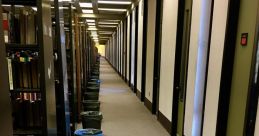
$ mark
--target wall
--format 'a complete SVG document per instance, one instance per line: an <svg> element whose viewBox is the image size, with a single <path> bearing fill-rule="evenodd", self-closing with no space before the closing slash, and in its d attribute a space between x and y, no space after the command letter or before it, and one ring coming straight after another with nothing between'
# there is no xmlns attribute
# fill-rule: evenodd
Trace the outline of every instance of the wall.
<svg viewBox="0 0 259 136"><path fill-rule="evenodd" d="M217 115L218 111L218 103L220 87L221 77L221 73L223 57L224 46L225 38L226 28L228 9L228 0L216 0L218 1L214 1L214 9L212 26L211 39L210 51L209 62L208 71L207 84L205 106L204 116L203 133L204 136L211 136L216 134Z"/></svg>
<svg viewBox="0 0 259 136"><path fill-rule="evenodd" d="M234 65L232 80L232 84L230 97L228 125L227 130L227 135L233 136L231 135L239 136L243 135L246 105L248 90L251 64L254 45L254 38L256 26L257 16L258 0L241 0L240 9L239 20L236 45ZM241 33L247 33L249 34L248 39L248 43L246 47L244 47L240 45L240 41Z"/></svg>
<svg viewBox="0 0 259 136"><path fill-rule="evenodd" d="M204 89L205 83L206 67L207 59L208 43L209 39L208 38L209 34L210 20L211 0L193 0L192 15L191 31L190 40L189 57L188 68L187 87L186 92L186 104L185 115L184 130L184 134L188 136L197 136L201 135L202 118L203 106L203 99L205 88Z"/></svg>
<svg viewBox="0 0 259 136"><path fill-rule="evenodd" d="M132 85L136 86L134 84L135 66L135 47L136 49L135 45L136 47L135 43L136 37L135 39L136 35L136 8L135 8L132 13L132 22L131 27L132 25L131 29L131 33L132 31L131 36L131 81L130 81Z"/></svg>
<svg viewBox="0 0 259 136"><path fill-rule="evenodd" d="M107 46L103 45L98 44L94 45L98 48L98 53L102 54L101 55L101 56L105 56L105 49L106 51L105 47Z"/></svg>
<svg viewBox="0 0 259 136"><path fill-rule="evenodd" d="M153 79L154 61L154 55L155 37L155 30L156 12L156 0L149 0L148 3L148 13L147 30L147 48L146 69L146 88L145 95L147 99L151 102L152 102L153 92Z"/></svg>
<svg viewBox="0 0 259 136"><path fill-rule="evenodd" d="M172 115L172 111L173 91L173 84L175 56L176 37L177 25L178 4L178 0L164 0L163 7L163 16L162 33L161 54L161 58L160 79L160 86L159 93L160 91L159 98L159 110L167 119L171 121ZM172 14L167 14L167 13L171 13Z"/></svg>
<svg viewBox="0 0 259 136"><path fill-rule="evenodd" d="M138 9L139 7L138 18L138 52L137 57L138 55L137 68L137 89L141 92L142 75L142 60L143 38L143 17L144 13L143 8L144 4L144 0L140 0L139 6Z"/></svg>

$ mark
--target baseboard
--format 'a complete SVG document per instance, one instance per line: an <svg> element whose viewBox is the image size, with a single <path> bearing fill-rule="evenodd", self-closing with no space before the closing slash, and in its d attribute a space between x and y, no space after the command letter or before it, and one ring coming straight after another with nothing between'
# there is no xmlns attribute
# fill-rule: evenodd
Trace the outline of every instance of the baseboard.
<svg viewBox="0 0 259 136"><path fill-rule="evenodd" d="M146 98L145 97L144 104L147 108L149 111L150 109L151 114L152 112L152 103Z"/></svg>
<svg viewBox="0 0 259 136"><path fill-rule="evenodd" d="M139 99L141 100L141 93L137 88L137 90L136 94Z"/></svg>
<svg viewBox="0 0 259 136"><path fill-rule="evenodd" d="M158 112L158 120L167 131L168 133L172 133L171 132L172 123L159 111Z"/></svg>

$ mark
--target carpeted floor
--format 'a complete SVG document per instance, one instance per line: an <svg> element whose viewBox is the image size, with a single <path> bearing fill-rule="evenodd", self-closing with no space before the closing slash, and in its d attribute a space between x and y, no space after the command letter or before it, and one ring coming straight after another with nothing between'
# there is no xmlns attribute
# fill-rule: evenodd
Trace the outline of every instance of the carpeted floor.
<svg viewBox="0 0 259 136"><path fill-rule="evenodd" d="M130 89L117 73L112 68L107 61L102 58L101 61L100 71L101 71L100 75L101 83L100 97L101 105L101 111L103 114L102 129L105 136L170 136L167 132L161 125L157 120L156 117L151 114L144 105Z"/></svg>

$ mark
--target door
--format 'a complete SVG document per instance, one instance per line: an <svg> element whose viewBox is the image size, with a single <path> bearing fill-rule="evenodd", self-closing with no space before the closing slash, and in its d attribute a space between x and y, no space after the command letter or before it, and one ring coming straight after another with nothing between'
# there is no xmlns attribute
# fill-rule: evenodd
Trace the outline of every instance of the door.
<svg viewBox="0 0 259 136"><path fill-rule="evenodd" d="M192 0L186 0L181 3L179 3L179 12L182 16L180 17L179 15L179 19L183 22L178 22L178 26L181 25L180 28L177 33L180 36L177 36L176 55L175 72L175 76L174 93L174 100L175 100L173 105L177 105L173 107L173 116L176 116L175 120L174 118L173 120L175 125L171 126L173 127L172 131L174 135L176 133L180 136L182 136L184 128L183 129L184 123L185 105L185 101L187 82L188 61L189 47L190 32L191 22L191 16Z"/></svg>
<svg viewBox="0 0 259 136"><path fill-rule="evenodd" d="M256 30L257 34L254 36L258 38L255 38L255 44L257 49L254 51L252 73L251 77L252 79L250 84L251 84L250 86L247 103L248 107L246 113L246 118L245 131L245 135L250 136L254 135L256 136L259 134L259 130L254 129L257 127L258 129L259 120L258 113L259 115L258 102L258 98L259 92L258 94L259 86L259 82L258 84L259 76L258 78L259 66L259 43L258 39L259 25L258 23L257 26Z"/></svg>

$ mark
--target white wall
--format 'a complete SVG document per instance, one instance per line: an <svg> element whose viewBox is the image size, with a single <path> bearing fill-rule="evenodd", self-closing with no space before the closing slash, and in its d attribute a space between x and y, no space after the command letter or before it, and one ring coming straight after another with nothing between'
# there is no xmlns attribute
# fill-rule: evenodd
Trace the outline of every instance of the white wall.
<svg viewBox="0 0 259 136"><path fill-rule="evenodd" d="M216 133L217 116L218 110L218 103L220 87L221 74L223 57L224 46L226 27L227 20L228 6L228 0L216 0L218 1L214 1L214 11L213 15L212 32L211 38L210 53L209 62L208 73L207 84L206 95L205 108L204 115L203 134L204 136L215 135Z"/></svg>
<svg viewBox="0 0 259 136"><path fill-rule="evenodd" d="M127 77L127 79L130 83L129 78L130 74L129 76L129 71L130 67L129 69L129 63L132 63L130 62L129 62L130 54L129 49L130 51L130 24L131 26L130 21L130 16L128 16L127 19L127 64L126 62L127 66L127 75L126 73Z"/></svg>
<svg viewBox="0 0 259 136"><path fill-rule="evenodd" d="M148 12L147 31L147 50L146 67L146 86L145 97L151 102L152 102L153 92L153 79L154 61L154 55L155 37L155 30L156 12L156 0L149 0L148 3Z"/></svg>
<svg viewBox="0 0 259 136"><path fill-rule="evenodd" d="M101 56L105 56L105 55L106 51L105 53L106 47L105 45L96 44L95 46L98 48L98 52Z"/></svg>
<svg viewBox="0 0 259 136"><path fill-rule="evenodd" d="M209 30L210 18L211 0L193 0L192 19L191 29L190 42L189 54L188 71L187 83L186 98L186 106L185 117L184 130L184 134L188 136L200 136L202 132L201 131L203 105L204 87L206 70L208 43Z"/></svg>
<svg viewBox="0 0 259 136"><path fill-rule="evenodd" d="M131 84L134 85L134 81L135 69L135 41L136 37L135 39L136 35L136 9L134 9L132 13L132 22L131 26L132 24L131 30L132 34L131 32Z"/></svg>
<svg viewBox="0 0 259 136"><path fill-rule="evenodd" d="M144 7L144 0L140 0L138 9L139 8L138 12L139 10L138 17L138 53L137 57L138 55L137 68L137 89L141 92L142 75L142 59L143 43L143 17L144 13L143 9L144 11L143 5Z"/></svg>
<svg viewBox="0 0 259 136"><path fill-rule="evenodd" d="M161 57L160 78L160 86L159 93L160 91L159 98L159 111L168 118L167 119L171 121L172 115L172 109L173 93L174 73L175 56L176 36L177 28L178 8L178 0L164 0L163 7L163 13L162 36L161 53ZM171 13L172 14L167 14L167 13Z"/></svg>

